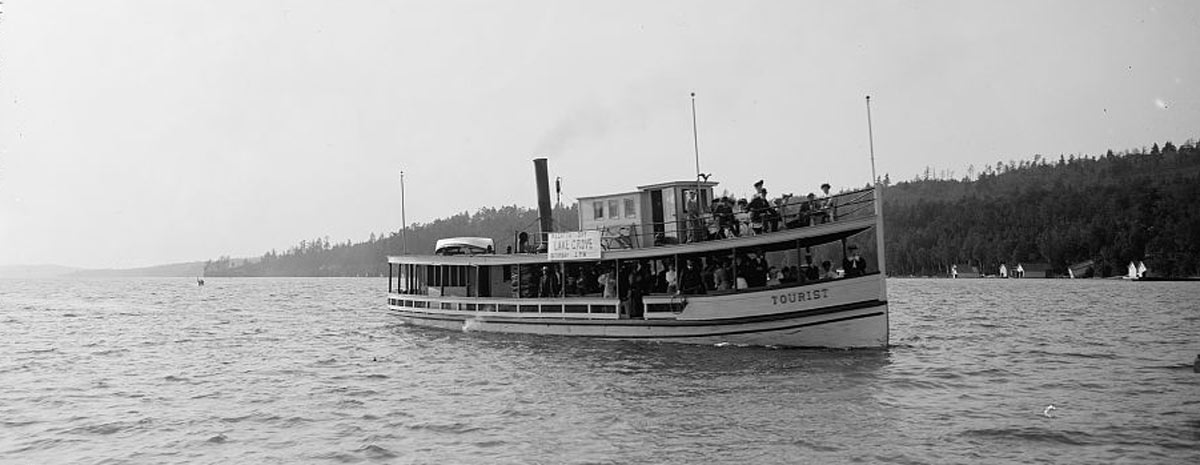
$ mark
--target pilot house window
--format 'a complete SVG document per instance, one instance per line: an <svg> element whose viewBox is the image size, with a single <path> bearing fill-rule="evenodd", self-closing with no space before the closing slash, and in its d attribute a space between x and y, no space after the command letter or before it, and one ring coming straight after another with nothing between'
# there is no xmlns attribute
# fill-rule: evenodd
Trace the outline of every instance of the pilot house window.
<svg viewBox="0 0 1200 465"><path fill-rule="evenodd" d="M603 205L603 201L594 201L593 204L594 216L593 218L597 220L604 219Z"/></svg>
<svg viewBox="0 0 1200 465"><path fill-rule="evenodd" d="M615 200L608 200L609 218L616 219L620 217L619 208L619 203Z"/></svg>
<svg viewBox="0 0 1200 465"><path fill-rule="evenodd" d="M624 201L624 212L626 218L635 218L637 215L634 199L626 198Z"/></svg>

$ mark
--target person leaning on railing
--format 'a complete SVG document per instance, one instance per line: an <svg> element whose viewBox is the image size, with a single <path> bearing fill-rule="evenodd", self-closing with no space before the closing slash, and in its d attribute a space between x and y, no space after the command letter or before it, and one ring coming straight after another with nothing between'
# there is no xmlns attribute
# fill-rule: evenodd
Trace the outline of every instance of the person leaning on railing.
<svg viewBox="0 0 1200 465"><path fill-rule="evenodd" d="M751 227L756 235L764 233L766 222L767 212L769 205L766 199L766 189L761 189L759 193L755 194L749 203L748 208L750 213Z"/></svg>
<svg viewBox="0 0 1200 465"><path fill-rule="evenodd" d="M818 199L819 215L818 215L821 220L820 223L828 223L834 219L835 209L835 205L833 197L829 194L831 186L827 183L824 183L820 186L823 193L822 197Z"/></svg>

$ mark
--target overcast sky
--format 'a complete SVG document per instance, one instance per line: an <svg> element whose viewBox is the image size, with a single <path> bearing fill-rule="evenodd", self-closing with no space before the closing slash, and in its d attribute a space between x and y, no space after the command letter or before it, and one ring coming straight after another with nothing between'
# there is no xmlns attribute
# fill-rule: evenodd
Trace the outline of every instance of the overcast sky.
<svg viewBox="0 0 1200 465"><path fill-rule="evenodd" d="M909 180L927 166L964 175L968 166L1062 154L1096 154L1200 136L1200 1L1030 2L568 1L420 2L382 1L4 1L0 14L0 264L57 264L100 268L131 267L232 256L254 256L323 235L337 242L400 229L400 170L405 171L407 221L424 222L485 206L536 205L531 158L549 157L551 176L563 178L564 199L624 191L659 181L695 179L690 92L696 92L701 170L734 194L747 195L760 177L773 193L808 193L827 180L837 188L864 185L871 180L864 96L871 96L878 173Z"/></svg>

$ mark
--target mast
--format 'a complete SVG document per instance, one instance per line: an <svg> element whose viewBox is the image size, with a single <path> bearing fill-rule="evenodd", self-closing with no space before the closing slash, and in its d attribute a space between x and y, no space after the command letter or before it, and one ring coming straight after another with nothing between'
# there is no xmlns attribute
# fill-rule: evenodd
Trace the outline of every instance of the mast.
<svg viewBox="0 0 1200 465"><path fill-rule="evenodd" d="M697 182L697 190L699 190L700 177L701 173L700 168L698 148L698 139L697 122L695 102L695 93L691 92L691 101L693 125L693 129L694 149L696 170ZM697 195L700 195L697 191Z"/></svg>
<svg viewBox="0 0 1200 465"><path fill-rule="evenodd" d="M691 101L693 125L693 136L696 171L696 187L694 192L695 202L695 209L698 211L689 212L689 214L698 216L703 209L702 204L700 190L701 192L701 176L698 147L698 137L697 122L695 102L695 93L691 92ZM701 233L698 231L692 231L693 225L689 216L686 229L686 236L690 242L695 240L696 235ZM683 199L685 207L687 203L687 199ZM676 271L680 270L677 265Z"/></svg>
<svg viewBox="0 0 1200 465"><path fill-rule="evenodd" d="M404 175L403 170L400 170L400 177L401 197L402 205L402 227L401 231L402 241L402 255L407 253L406 231L405 202Z"/></svg>
<svg viewBox="0 0 1200 465"><path fill-rule="evenodd" d="M884 249L884 234L882 185L876 175L874 158L873 141L873 129L871 120L870 105L870 95L866 96L866 106L868 127L869 147L873 180L875 188L873 189L874 199L874 205L876 221L876 247L878 268L881 275L880 300L887 301L886 292L886 255Z"/></svg>

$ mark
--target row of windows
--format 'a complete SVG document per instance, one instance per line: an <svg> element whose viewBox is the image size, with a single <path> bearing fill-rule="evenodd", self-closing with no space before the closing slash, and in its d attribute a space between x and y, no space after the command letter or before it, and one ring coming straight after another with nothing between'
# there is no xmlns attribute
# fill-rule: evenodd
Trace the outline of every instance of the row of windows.
<svg viewBox="0 0 1200 465"><path fill-rule="evenodd" d="M607 202L607 211L609 219L618 219L622 217L622 212L620 208L622 204L618 199L610 199L606 201L598 200L592 202L594 217L595 220L601 220L605 218L605 205ZM623 198L624 214L624 218L637 218L636 202L631 198Z"/></svg>
<svg viewBox="0 0 1200 465"><path fill-rule="evenodd" d="M405 290L423 289L427 286L439 287L443 286L450 287L457 287L466 286L470 283L469 274L470 268L466 266L444 266L438 267L410 265L399 265L398 289ZM424 272L419 271L423 268Z"/></svg>
<svg viewBox="0 0 1200 465"><path fill-rule="evenodd" d="M615 304L524 304L437 302L391 298L388 304L399 307L425 308L466 311L489 312L559 314L565 313L572 314L617 314L617 308Z"/></svg>

